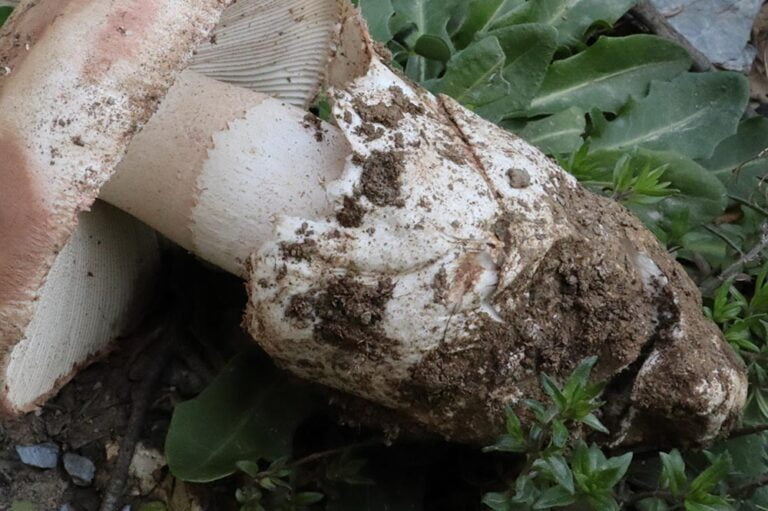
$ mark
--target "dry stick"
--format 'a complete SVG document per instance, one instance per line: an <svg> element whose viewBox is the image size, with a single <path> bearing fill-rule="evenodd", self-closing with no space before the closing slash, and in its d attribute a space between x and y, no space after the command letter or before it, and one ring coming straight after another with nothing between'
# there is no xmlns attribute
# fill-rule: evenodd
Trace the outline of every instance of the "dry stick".
<svg viewBox="0 0 768 511"><path fill-rule="evenodd" d="M733 430L729 435L727 439L731 439L739 437L763 432L768 431L768 424L759 424L759 425L743 427L738 429Z"/></svg>
<svg viewBox="0 0 768 511"><path fill-rule="evenodd" d="M639 0L634 8L630 11L634 18L645 26L652 32L662 37L673 41L681 45L689 52L693 60L693 68L697 71L706 71L711 70L713 66L710 60L690 43L687 38L677 31L657 9L651 4L650 0Z"/></svg>
<svg viewBox="0 0 768 511"><path fill-rule="evenodd" d="M706 282L702 284L701 288L702 294L706 295L712 292L724 282L737 274L745 265L750 263L759 258L764 250L768 247L768 223L762 225L762 232L760 240L752 249L723 271L718 277L710 279Z"/></svg>
<svg viewBox="0 0 768 511"><path fill-rule="evenodd" d="M172 324L166 325L161 335L161 339L145 372L144 378L133 397L131 411L128 423L111 476L102 501L99 511L117 511L119 504L124 492L129 469L141 431L152 392L155 388L163 369L169 361L172 353L172 348L177 337L178 322L175 317L169 320Z"/></svg>
<svg viewBox="0 0 768 511"><path fill-rule="evenodd" d="M728 492L731 495L735 497L745 499L751 497L754 492L760 488L764 486L768 485L768 474L763 474L756 479L752 481L741 486L735 488Z"/></svg>

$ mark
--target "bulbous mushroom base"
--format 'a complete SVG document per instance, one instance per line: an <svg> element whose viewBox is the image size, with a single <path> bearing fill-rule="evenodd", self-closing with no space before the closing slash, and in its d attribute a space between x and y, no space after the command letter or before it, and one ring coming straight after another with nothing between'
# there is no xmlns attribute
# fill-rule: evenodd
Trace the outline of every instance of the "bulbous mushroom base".
<svg viewBox="0 0 768 511"><path fill-rule="evenodd" d="M250 304L246 323L257 341L283 366L301 376L378 403L453 441L487 443L503 431L503 407L529 398L544 399L538 383L542 372L564 379L585 356L600 357L593 377L609 382L603 419L612 427L609 443L698 444L709 442L735 422L746 400L746 371L714 325L702 316L699 294L690 279L642 225L620 205L589 193L536 149L444 97L433 97L390 70L368 46L369 67L332 91L335 119L354 151L341 178L328 186L338 205L336 217L324 220L283 217L276 225L274 238L250 259Z"/></svg>

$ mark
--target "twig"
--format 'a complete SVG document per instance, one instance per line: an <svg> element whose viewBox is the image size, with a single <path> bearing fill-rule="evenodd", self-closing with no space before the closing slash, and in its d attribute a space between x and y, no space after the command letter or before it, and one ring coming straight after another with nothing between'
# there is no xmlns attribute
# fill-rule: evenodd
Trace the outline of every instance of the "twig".
<svg viewBox="0 0 768 511"><path fill-rule="evenodd" d="M99 511L117 511L119 504L124 492L130 466L141 431L151 395L154 390L162 372L169 361L174 343L177 336L178 321L174 316L162 331L160 341L156 347L151 360L145 372L143 380L133 396L129 420L122 440L117 458L111 474L109 483L105 491Z"/></svg>
<svg viewBox="0 0 768 511"><path fill-rule="evenodd" d="M759 258L762 253L768 246L768 223L764 223L761 228L762 232L760 240L754 247L744 254L735 262L723 271L715 278L710 279L701 285L702 294L707 295L715 291L721 284L737 274L745 265L750 263Z"/></svg>
<svg viewBox="0 0 768 511"><path fill-rule="evenodd" d="M768 474L763 474L754 480L741 486L735 488L729 491L728 493L733 496L739 498L749 498L755 491L764 486L768 485Z"/></svg>
<svg viewBox="0 0 768 511"><path fill-rule="evenodd" d="M673 41L685 48L693 59L693 69L697 71L707 71L714 68L710 60L690 43L687 38L677 31L657 9L653 5L649 0L639 0L636 5L630 12L635 19L645 26L652 32L659 36Z"/></svg>
<svg viewBox="0 0 768 511"><path fill-rule="evenodd" d="M288 467L293 468L325 458L349 450L383 444L385 442L380 439L374 439L349 445L317 452L291 462Z"/></svg>
<svg viewBox="0 0 768 511"><path fill-rule="evenodd" d="M768 431L768 424L759 424L759 425L743 427L738 429L733 430L729 435L728 438L729 439L750 435L763 432Z"/></svg>

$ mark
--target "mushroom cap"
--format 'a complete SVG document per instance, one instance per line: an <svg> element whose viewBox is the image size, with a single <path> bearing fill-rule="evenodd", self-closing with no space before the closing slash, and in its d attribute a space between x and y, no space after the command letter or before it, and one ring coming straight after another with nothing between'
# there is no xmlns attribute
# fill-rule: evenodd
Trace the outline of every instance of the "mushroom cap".
<svg viewBox="0 0 768 511"><path fill-rule="evenodd" d="M273 238L252 256L246 323L257 342L284 367L305 378L369 399L453 440L485 444L503 431L503 408L510 403L521 409L525 398L546 399L538 384L542 372L564 379L584 357L599 355L594 377L609 382L603 419L613 431L609 443L706 444L737 421L746 399L746 371L715 325L702 316L700 296L693 283L647 229L618 203L591 194L534 147L477 116L449 98L432 96L392 71L375 52L359 17L349 16L342 31L349 39L330 70L334 118L354 151L341 178L328 186L338 205L335 219L280 217Z"/></svg>
<svg viewBox="0 0 768 511"><path fill-rule="evenodd" d="M21 3L0 31L0 159L0 287L0 342L7 365L10 352L25 336L40 303L47 276L76 227L79 213L90 208L102 184L110 177L135 131L147 120L177 73L215 22L227 2L220 0L30 0Z"/></svg>
<svg viewBox="0 0 768 511"><path fill-rule="evenodd" d="M40 291L33 318L26 328L22 339L11 348L3 374L2 409L7 413L28 412L39 406L68 381L82 367L106 352L113 340L128 333L139 325L151 297L160 263L157 237L153 231L128 215L98 200L90 211L80 213L78 226L50 268L45 283Z"/></svg>
<svg viewBox="0 0 768 511"><path fill-rule="evenodd" d="M289 104L305 108L314 100L326 78L326 70L335 46L342 13L346 8L342 0L240 0L225 10L211 37L198 48L190 66L192 70L224 82L274 96Z"/></svg>

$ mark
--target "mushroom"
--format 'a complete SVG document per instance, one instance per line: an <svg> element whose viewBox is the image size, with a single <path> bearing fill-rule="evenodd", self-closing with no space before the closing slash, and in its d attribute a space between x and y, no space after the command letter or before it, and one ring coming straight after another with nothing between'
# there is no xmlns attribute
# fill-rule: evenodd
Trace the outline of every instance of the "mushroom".
<svg viewBox="0 0 768 511"><path fill-rule="evenodd" d="M305 119L302 112L276 101L185 72L147 128L135 138L115 179L106 186L104 196L204 258L248 279L250 298L245 323L258 343L282 366L300 376L360 396L451 440L485 443L503 429L503 406L542 397L537 378L543 371L563 378L584 356L599 355L596 377L608 381L604 421L611 427L611 444L706 444L735 423L746 400L746 371L715 325L702 316L699 292L685 273L636 218L615 202L593 195L533 147L470 112L446 96L435 97L395 73L375 49L358 14L344 8L328 76L335 126Z"/></svg>
<svg viewBox="0 0 768 511"><path fill-rule="evenodd" d="M102 184L110 177L135 131L145 122L178 71L215 23L226 0L28 0L21 3L0 31L0 190L0 342L2 349L0 405L7 414L31 410L69 379L75 370L100 352L135 319L141 295L149 287L157 248L154 234L109 206L99 204L88 214Z"/></svg>

